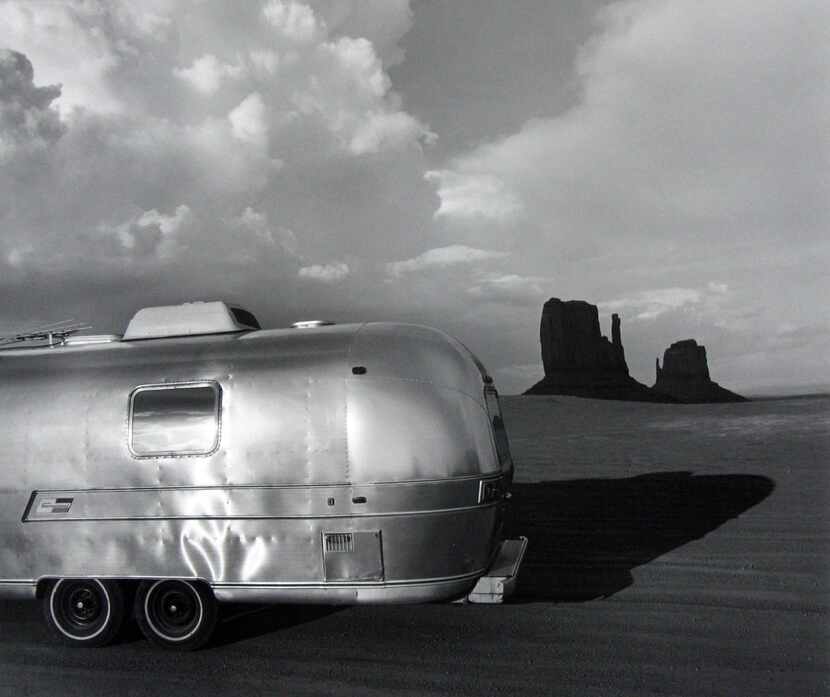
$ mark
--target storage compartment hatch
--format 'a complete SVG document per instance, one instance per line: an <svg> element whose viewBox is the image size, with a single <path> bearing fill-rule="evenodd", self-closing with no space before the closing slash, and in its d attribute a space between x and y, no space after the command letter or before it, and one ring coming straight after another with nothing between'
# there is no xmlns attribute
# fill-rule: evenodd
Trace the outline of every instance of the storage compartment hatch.
<svg viewBox="0 0 830 697"><path fill-rule="evenodd" d="M322 541L325 575L326 582L357 582L384 581L384 574L381 531L360 531L358 532L324 532Z"/></svg>

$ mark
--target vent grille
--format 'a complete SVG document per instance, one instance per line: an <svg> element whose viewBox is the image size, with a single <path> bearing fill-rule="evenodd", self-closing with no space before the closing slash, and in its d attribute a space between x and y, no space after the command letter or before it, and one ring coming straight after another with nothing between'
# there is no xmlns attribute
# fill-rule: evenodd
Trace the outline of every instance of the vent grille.
<svg viewBox="0 0 830 697"><path fill-rule="evenodd" d="M354 551L354 541L352 533L325 533L325 549L326 553L338 552L347 553Z"/></svg>

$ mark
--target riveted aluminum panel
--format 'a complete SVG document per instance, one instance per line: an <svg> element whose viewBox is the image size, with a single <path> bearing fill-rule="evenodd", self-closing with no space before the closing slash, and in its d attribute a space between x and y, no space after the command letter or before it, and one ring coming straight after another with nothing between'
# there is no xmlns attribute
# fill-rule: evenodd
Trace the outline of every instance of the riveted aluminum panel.
<svg viewBox="0 0 830 697"><path fill-rule="evenodd" d="M431 383L435 385L465 393L474 400L483 403L483 377L470 352L452 337L436 329L415 325L383 323L369 323L362 326L355 336L348 357L350 365L366 367L370 377Z"/></svg>
<svg viewBox="0 0 830 697"><path fill-rule="evenodd" d="M497 473L500 469L493 442L489 417L480 403L461 392L424 382L375 378L367 375L348 380L348 419L349 471L355 481L398 481L460 477L479 474Z"/></svg>

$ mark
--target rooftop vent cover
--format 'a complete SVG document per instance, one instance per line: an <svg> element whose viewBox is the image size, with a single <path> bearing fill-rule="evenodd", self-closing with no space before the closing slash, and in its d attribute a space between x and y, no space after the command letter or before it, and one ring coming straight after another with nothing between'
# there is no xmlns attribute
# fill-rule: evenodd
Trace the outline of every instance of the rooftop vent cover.
<svg viewBox="0 0 830 697"><path fill-rule="evenodd" d="M176 305L143 308L136 313L129 323L123 337L123 341L179 336L199 335L260 329L259 323L251 313L244 309L230 306L220 300L211 302L193 302Z"/></svg>

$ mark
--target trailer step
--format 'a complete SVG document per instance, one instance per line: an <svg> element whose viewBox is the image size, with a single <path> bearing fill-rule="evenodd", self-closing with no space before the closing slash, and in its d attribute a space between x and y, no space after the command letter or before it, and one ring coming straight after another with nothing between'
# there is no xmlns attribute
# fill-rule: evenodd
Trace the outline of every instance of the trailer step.
<svg viewBox="0 0 830 697"><path fill-rule="evenodd" d="M519 569L526 550L528 541L526 537L522 536L516 539L504 540L494 561L486 575L480 578L476 585L466 598L467 602L478 604L496 604L501 603L514 592Z"/></svg>

